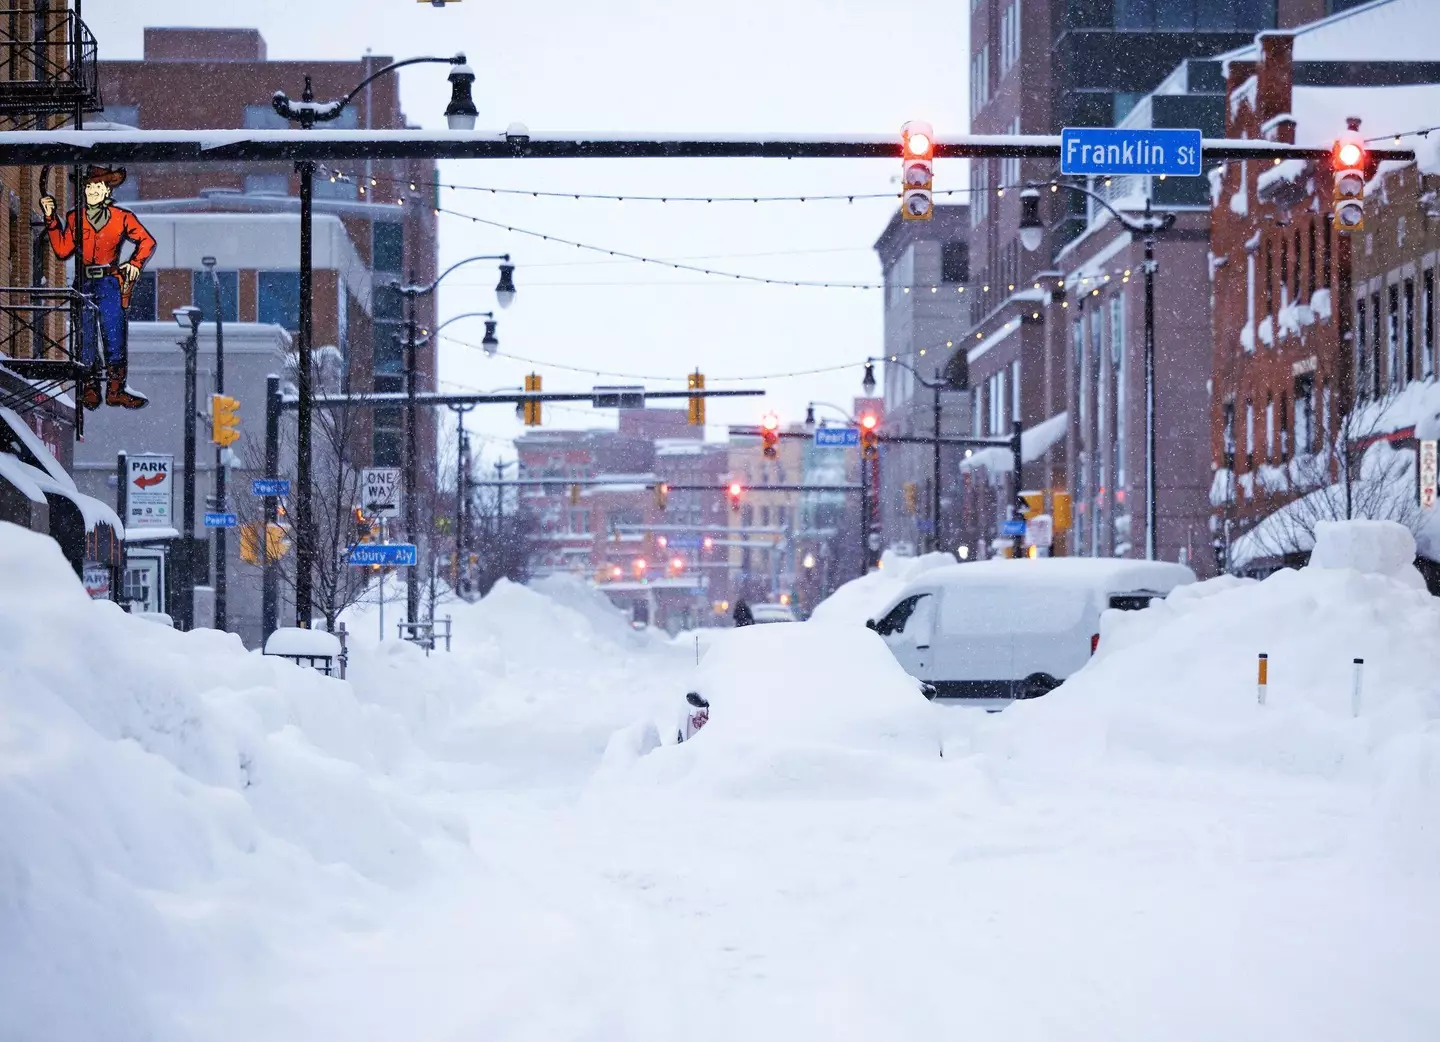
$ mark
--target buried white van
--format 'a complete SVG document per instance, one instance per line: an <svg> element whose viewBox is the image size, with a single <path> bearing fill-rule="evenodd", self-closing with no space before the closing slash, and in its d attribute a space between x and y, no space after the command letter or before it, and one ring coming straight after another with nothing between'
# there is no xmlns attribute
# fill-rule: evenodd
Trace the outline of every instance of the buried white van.
<svg viewBox="0 0 1440 1042"><path fill-rule="evenodd" d="M1089 558L1046 558L989 561L938 568L924 573L899 592L867 625L881 635L904 670L933 687L938 699L975 701L986 706L1045 694L1083 666L1097 647L1100 614L1107 609L1134 610L1197 578L1188 567L1170 562Z"/></svg>

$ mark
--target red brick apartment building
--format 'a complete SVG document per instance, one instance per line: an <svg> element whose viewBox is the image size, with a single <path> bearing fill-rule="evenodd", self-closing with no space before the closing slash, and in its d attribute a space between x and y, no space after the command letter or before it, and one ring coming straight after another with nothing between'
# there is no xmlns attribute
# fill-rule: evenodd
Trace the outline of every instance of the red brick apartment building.
<svg viewBox="0 0 1440 1042"><path fill-rule="evenodd" d="M1403 139L1417 146L1421 163L1383 163L1366 190L1366 230L1346 238L1332 229L1332 177L1326 162L1232 162L1212 172L1213 387L1211 396L1212 522L1215 553L1231 569L1261 570L1304 558L1312 539L1301 512L1321 503L1340 476L1337 443L1359 448L1382 439L1402 450L1413 449L1417 414L1436 375L1437 188L1434 144L1417 136ZM1440 11L1417 0L1392 0L1318 23L1380 82L1367 86L1297 83L1296 36L1286 33L1261 34L1257 57L1228 62L1226 136L1327 146L1353 117L1366 137L1395 134L1433 124L1440 98L1435 65L1421 61L1365 60L1371 47L1394 58L1393 32L1417 31L1440 20Z"/></svg>

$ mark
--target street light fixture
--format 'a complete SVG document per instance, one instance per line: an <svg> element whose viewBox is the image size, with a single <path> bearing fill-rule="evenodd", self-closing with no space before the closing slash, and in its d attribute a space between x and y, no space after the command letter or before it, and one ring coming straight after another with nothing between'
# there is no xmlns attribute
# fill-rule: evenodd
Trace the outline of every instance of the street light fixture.
<svg viewBox="0 0 1440 1042"><path fill-rule="evenodd" d="M892 355L888 361L910 372L920 385L932 391L933 410L932 475L931 533L928 542L932 550L940 546L941 476L941 391L968 391L968 365L948 364L942 377L926 377L909 364ZM874 359L868 359L862 384L868 396L875 390ZM966 350L963 345L957 354L963 359Z"/></svg>
<svg viewBox="0 0 1440 1042"><path fill-rule="evenodd" d="M195 548L194 544L195 504L196 430L197 409L196 396L198 331L202 315L201 309L192 304L172 310L173 317L187 335L180 345L184 353L184 383L183 463L185 474L182 510L183 522L178 589L179 603L176 615L182 630L189 630L194 628Z"/></svg>
<svg viewBox="0 0 1440 1042"><path fill-rule="evenodd" d="M303 160L296 163L300 181L300 241L299 286L300 310L295 340L297 360L297 468L295 496L296 570L296 622L302 628L309 628L312 614L312 583L317 551L312 510L312 420L313 404L312 365L314 288L312 247L314 160ZM272 95L272 107L283 118L310 130L317 123L335 121L349 104L373 79L411 64L444 63L453 66L449 77L453 92L445 113L450 129L473 129L476 113L470 89L475 77L462 52L449 57L416 57L393 63L367 76L343 99L318 103L314 98L310 75L305 76L301 100L293 103L283 90Z"/></svg>
<svg viewBox="0 0 1440 1042"><path fill-rule="evenodd" d="M418 343L416 305L418 297L431 295L446 277L462 266L481 261L500 261L500 281L496 288L497 298L503 305L514 300L513 266L509 254L471 256L452 264L426 285L412 283L399 285L398 290L407 300L405 369L406 373L404 507L407 536L418 548L420 544L416 494L419 453L417 443L417 351ZM418 622L419 585L412 581L407 586L407 623ZM493 315L487 326L487 339L499 348L493 332Z"/></svg>
<svg viewBox="0 0 1440 1042"><path fill-rule="evenodd" d="M1146 560L1155 560L1157 556L1157 473L1154 278L1158 268L1154 255L1155 235L1173 226L1176 218L1174 213L1153 213L1150 199L1146 199L1144 216L1136 217L1121 212L1099 194L1081 186L1063 182L1052 182L1052 191L1058 186L1087 196L1113 215L1127 231L1143 236L1144 254L1144 381L1146 441ZM1031 183L1022 193L1021 241L1027 250L1033 252L1041 243L1038 189Z"/></svg>
<svg viewBox="0 0 1440 1042"><path fill-rule="evenodd" d="M493 311L474 311L453 316L441 323L433 330L417 338L417 346L424 346L437 336L442 329L454 322L469 318L480 317L485 318L485 332L481 345L488 356L494 356L498 350L499 342L496 333L498 325Z"/></svg>

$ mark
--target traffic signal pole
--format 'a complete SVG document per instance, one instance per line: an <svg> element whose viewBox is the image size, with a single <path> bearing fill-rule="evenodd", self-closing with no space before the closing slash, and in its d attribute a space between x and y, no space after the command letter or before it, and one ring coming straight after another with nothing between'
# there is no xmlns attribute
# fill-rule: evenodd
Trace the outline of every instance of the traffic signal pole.
<svg viewBox="0 0 1440 1042"><path fill-rule="evenodd" d="M278 496L265 496L263 503L264 529L258 542L262 564L262 641L267 640L278 626L278 579L275 562L270 552L270 533L278 521ZM265 476L273 482L278 479L279 433L282 400L279 375L268 375L266 382Z"/></svg>
<svg viewBox="0 0 1440 1042"><path fill-rule="evenodd" d="M222 526L215 530L215 612L214 625L217 630L228 630L227 585L227 529ZM216 351L215 394L224 395L224 368L223 321L220 286L212 263L210 270L214 301L216 333ZM227 510L227 470L224 460L225 445L217 443L215 461L216 470L215 485L216 510L223 512Z"/></svg>

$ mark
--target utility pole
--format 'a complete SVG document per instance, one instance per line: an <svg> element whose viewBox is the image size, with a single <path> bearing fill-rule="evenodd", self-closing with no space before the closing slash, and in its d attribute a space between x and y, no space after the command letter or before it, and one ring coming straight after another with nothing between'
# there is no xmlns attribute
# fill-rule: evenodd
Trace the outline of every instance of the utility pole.
<svg viewBox="0 0 1440 1042"><path fill-rule="evenodd" d="M185 481L183 492L179 598L176 620L183 631L193 629L196 550L194 531L195 525L197 387L198 328L201 316L200 308L192 306L174 309L174 316L183 329L188 327L188 335L180 344L184 354L184 405L183 446Z"/></svg>
<svg viewBox="0 0 1440 1042"><path fill-rule="evenodd" d="M270 552L270 538L278 519L278 497L270 495L264 497L264 527L262 536L258 541L262 556L262 641L268 639L278 626L278 579L275 562ZM265 455L266 477L273 480L278 478L279 440L279 428L281 412L280 378L276 375L268 375L266 381L266 420Z"/></svg>
<svg viewBox="0 0 1440 1042"><path fill-rule="evenodd" d="M227 591L227 531L223 526L215 529L215 628L224 631L228 629ZM220 286L215 268L216 258L212 256L202 257L202 264L209 273L213 291L216 340L215 365L215 394L224 395L224 363L222 303ZM227 470L224 459L225 447L217 443L215 459L215 509L224 513L227 507Z"/></svg>
<svg viewBox="0 0 1440 1042"><path fill-rule="evenodd" d="M933 405L933 433L935 437L932 456L932 492L931 519L932 527L927 547L932 553L940 548L941 477L941 399L940 395L941 385L939 380L932 385Z"/></svg>
<svg viewBox="0 0 1440 1042"><path fill-rule="evenodd" d="M455 542L452 576L452 590L458 594L462 567L461 559L466 550L466 525L469 472L468 435L464 424L464 415L476 406L450 405L457 417L456 503L454 538Z"/></svg>
<svg viewBox="0 0 1440 1042"><path fill-rule="evenodd" d="M417 383L417 338L416 293L407 293L405 357L406 397L404 416L404 431L405 447L403 479L404 483L404 507L407 538L419 548L420 542L416 490L418 465L416 401ZM413 624L418 621L419 590L414 577L424 563L418 558L407 579L406 608L406 622ZM410 283L414 283L415 278L413 270L410 274Z"/></svg>

